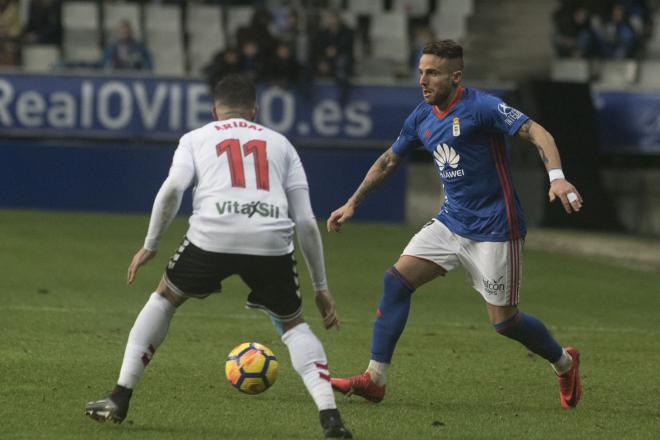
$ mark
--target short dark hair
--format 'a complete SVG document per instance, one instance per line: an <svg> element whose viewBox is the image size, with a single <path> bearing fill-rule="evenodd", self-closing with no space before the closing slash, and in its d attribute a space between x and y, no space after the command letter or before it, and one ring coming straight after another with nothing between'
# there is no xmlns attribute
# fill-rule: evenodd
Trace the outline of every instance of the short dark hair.
<svg viewBox="0 0 660 440"><path fill-rule="evenodd" d="M463 59L463 50L462 46L453 40L449 39L444 40L442 40L426 43L423 48L422 54L431 54L446 59Z"/></svg>
<svg viewBox="0 0 660 440"><path fill-rule="evenodd" d="M256 105L256 90L253 82L245 76L234 74L229 74L220 79L216 84L214 88L214 101L230 108L241 109L253 109Z"/></svg>

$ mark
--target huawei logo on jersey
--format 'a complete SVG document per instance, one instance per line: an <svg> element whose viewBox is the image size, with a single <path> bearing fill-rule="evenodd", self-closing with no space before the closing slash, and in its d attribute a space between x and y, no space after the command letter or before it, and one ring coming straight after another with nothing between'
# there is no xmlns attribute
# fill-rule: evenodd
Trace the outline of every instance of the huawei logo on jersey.
<svg viewBox="0 0 660 440"><path fill-rule="evenodd" d="M433 154L434 155L434 159L439 169L441 177L444 179L450 179L456 177L460 177L464 175L464 169L457 169L460 161L460 155L451 147L446 144L438 144Z"/></svg>
<svg viewBox="0 0 660 440"><path fill-rule="evenodd" d="M435 162L436 162L441 172L448 166L455 169L458 165L461 156L457 154L454 149L446 144L438 144L434 153Z"/></svg>

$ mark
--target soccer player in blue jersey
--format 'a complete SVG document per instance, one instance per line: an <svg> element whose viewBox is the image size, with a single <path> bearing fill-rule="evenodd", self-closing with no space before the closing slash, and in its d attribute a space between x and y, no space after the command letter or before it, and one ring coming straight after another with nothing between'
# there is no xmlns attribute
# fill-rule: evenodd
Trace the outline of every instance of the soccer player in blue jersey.
<svg viewBox="0 0 660 440"><path fill-rule="evenodd" d="M366 372L357 376L332 379L333 388L345 394L356 394L374 402L382 401L385 393L387 371L397 342L406 325L412 294L415 289L461 265L469 275L473 286L485 300L490 321L498 333L519 342L549 362L557 375L560 389L560 405L565 408L575 408L581 396L579 372L579 353L572 347L562 348L540 320L519 310L518 305L522 266L522 246L526 231L522 210L512 182L509 154L505 136L518 136L534 144L549 174L549 200L559 199L568 214L581 210L582 199L575 187L564 178L558 151L553 138L543 127L498 98L475 89L461 86L463 66L463 48L451 39L425 44L419 63L419 82L424 99L406 119L399 136L391 147L377 159L356 191L343 206L333 212L326 223L329 231L337 231L352 217L357 206L392 174L404 156L420 146L433 156L445 193L445 199L438 215L425 225L410 241L395 264L385 272L383 289L372 334L371 359Z"/></svg>

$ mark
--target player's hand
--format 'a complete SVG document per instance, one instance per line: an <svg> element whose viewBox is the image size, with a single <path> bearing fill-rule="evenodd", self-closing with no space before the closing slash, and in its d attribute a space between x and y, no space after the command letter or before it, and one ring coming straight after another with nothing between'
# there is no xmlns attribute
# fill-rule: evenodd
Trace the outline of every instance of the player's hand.
<svg viewBox="0 0 660 440"><path fill-rule="evenodd" d="M330 231L340 232L342 225L349 220L353 216L354 212L354 207L348 201L346 204L331 213L331 214L327 221L327 230Z"/></svg>
<svg viewBox="0 0 660 440"><path fill-rule="evenodd" d="M136 275L139 268L145 264L156 255L156 251L148 250L142 247L133 257L131 262L128 268L127 277L127 284L131 284L134 280Z"/></svg>
<svg viewBox="0 0 660 440"><path fill-rule="evenodd" d="M548 195L551 203L557 198L559 198L566 212L569 214L580 211L583 201L582 197L577 190L571 183L564 179L558 179L551 182Z"/></svg>
<svg viewBox="0 0 660 440"><path fill-rule="evenodd" d="M336 304L334 299L330 293L327 289L324 290L316 290L315 301L323 320L324 328L329 329L335 326L339 331L340 325L340 321L336 309Z"/></svg>

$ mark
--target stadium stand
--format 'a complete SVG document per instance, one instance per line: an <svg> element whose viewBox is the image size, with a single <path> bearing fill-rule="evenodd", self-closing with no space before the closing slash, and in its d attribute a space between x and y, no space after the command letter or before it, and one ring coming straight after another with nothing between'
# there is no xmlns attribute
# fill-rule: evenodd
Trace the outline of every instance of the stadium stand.
<svg viewBox="0 0 660 440"><path fill-rule="evenodd" d="M504 0L498 3L496 8L487 0L475 0L472 12L467 20L467 34L463 42L466 49L465 63L467 67L464 73L467 79L505 81L513 81L532 78L547 77L550 70L552 55L550 40L552 25L550 18L554 6L553 2L544 1ZM460 2L451 2L455 8L460 8ZM442 39L443 34L436 35Z"/></svg>
<svg viewBox="0 0 660 440"><path fill-rule="evenodd" d="M440 38L446 38L453 39L460 42L464 41L467 30L467 16L459 15L453 15L437 12L431 17L431 27Z"/></svg>
<svg viewBox="0 0 660 440"><path fill-rule="evenodd" d="M181 9L175 5L163 5L149 4L145 6L144 17L147 46L152 55L154 63L154 73L165 75L182 75L186 73L186 63L185 50L183 42L183 34Z"/></svg>
<svg viewBox="0 0 660 440"><path fill-rule="evenodd" d="M215 52L225 49L227 41L222 19L222 9L215 5L208 5L195 3L191 3L187 9L186 22L186 31L188 35L188 47L189 71L194 74L200 74L202 69L210 60Z"/></svg>
<svg viewBox="0 0 660 440"><path fill-rule="evenodd" d="M382 12L384 9L382 1L376 0L348 0L348 9L357 15L366 15L368 16L377 14Z"/></svg>
<svg viewBox="0 0 660 440"><path fill-rule="evenodd" d="M372 47L372 55L377 58L397 63L404 64L408 62L408 31L406 17L402 14L395 12L382 12L371 17L370 36Z"/></svg>
<svg viewBox="0 0 660 440"><path fill-rule="evenodd" d="M444 15L448 15L456 17L461 17L466 18L474 13L474 0L442 0L439 4L438 10L438 14Z"/></svg>
<svg viewBox="0 0 660 440"><path fill-rule="evenodd" d="M63 30L63 52L65 59L69 66L76 67L93 65L99 61L101 56L100 43L100 12L95 2L72 1L68 1L63 4L62 16Z"/></svg>
<svg viewBox="0 0 660 440"><path fill-rule="evenodd" d="M636 61L632 60L605 60L600 67L600 73L598 77L598 84L600 85L624 87L635 83L637 79L637 75L638 65Z"/></svg>
<svg viewBox="0 0 660 440"><path fill-rule="evenodd" d="M215 2L160 2L63 0L62 5L62 21L63 35L61 47L24 45L22 63L26 71L47 71L54 66L76 68L96 68L101 57L101 49L111 38L119 20L129 20L138 39L145 42L153 57L154 66L153 73L157 75L202 75L204 69L216 55L227 49L237 48L237 32L250 24L257 5L265 5L275 11L293 7L298 12L307 48L314 40L314 20L325 7L336 6L344 22L355 31L355 53L354 78L358 82L363 79L385 84L411 81L416 75L415 61L421 48L419 40L431 38L452 38L462 43L466 49L466 79L486 81L512 81L534 78L549 78L565 81L587 81L595 79L609 85L656 84L657 70L652 63L642 66L646 60L660 59L660 13L650 14L649 20L636 20L645 26L634 28L645 30L645 47L628 63L586 63L578 59L555 59L552 55L553 13L561 2L550 0L501 0L495 9L490 0L344 0L320 2L318 7L304 9L299 1L286 6L278 1L255 2L252 7L235 1L228 6L220 6ZM298 61L305 65L308 49L297 50ZM22 1L23 10L27 12L29 2Z"/></svg>
<svg viewBox="0 0 660 440"><path fill-rule="evenodd" d="M350 28L355 29L358 27L358 15L352 11L348 10L344 10L340 12L341 18L345 24L349 26Z"/></svg>
<svg viewBox="0 0 660 440"><path fill-rule="evenodd" d="M423 17L429 13L430 7L429 0L393 0L392 4L392 8L394 12L401 14L405 14L410 17Z"/></svg>
<svg viewBox="0 0 660 440"><path fill-rule="evenodd" d="M657 88L660 87L660 60L646 60L640 62L639 71L639 84L643 86L653 87Z"/></svg>
<svg viewBox="0 0 660 440"><path fill-rule="evenodd" d="M653 18L652 22L654 23L652 33L650 38L647 43L647 55L652 58L660 58L660 13L656 13Z"/></svg>
<svg viewBox="0 0 660 440"><path fill-rule="evenodd" d="M474 4L473 0L467 0L463 1L457 0L446 0L439 3L436 11L431 18L430 22L431 27L439 38L446 38L453 39L462 43L465 39L467 31L468 21L470 17L474 12Z"/></svg>
<svg viewBox="0 0 660 440"><path fill-rule="evenodd" d="M566 82L588 82L590 79L590 70L589 61L582 59L557 59L552 62L551 79L555 81Z"/></svg>
<svg viewBox="0 0 660 440"><path fill-rule="evenodd" d="M29 72L49 72L59 61L61 56L59 47L55 45L49 45L31 44L29 45L25 45L22 52L23 68Z"/></svg>

